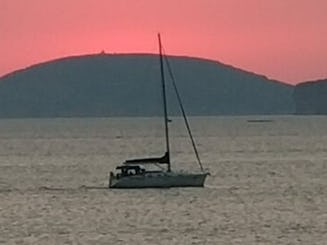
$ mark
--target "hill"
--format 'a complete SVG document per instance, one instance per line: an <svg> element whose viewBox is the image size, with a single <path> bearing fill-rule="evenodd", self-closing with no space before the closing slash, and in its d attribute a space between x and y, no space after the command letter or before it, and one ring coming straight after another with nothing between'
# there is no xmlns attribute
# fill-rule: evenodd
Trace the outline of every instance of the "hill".
<svg viewBox="0 0 327 245"><path fill-rule="evenodd" d="M99 54L64 58L35 65L23 70L17 71L0 78L0 118L25 117L71 117L84 116L88 117L117 116L156 116L162 114L161 104L160 69L157 55L147 54ZM169 56L169 60L175 76L187 113L193 115L234 115L257 114L287 114L295 112L292 97L293 91L293 86L270 80L263 76L248 72L217 62L197 58ZM166 72L168 90L169 110L171 115L179 113L169 78Z"/></svg>
<svg viewBox="0 0 327 245"><path fill-rule="evenodd" d="M296 114L327 114L327 79L323 80L311 81L298 84L295 88L294 93L294 98L296 105Z"/></svg>

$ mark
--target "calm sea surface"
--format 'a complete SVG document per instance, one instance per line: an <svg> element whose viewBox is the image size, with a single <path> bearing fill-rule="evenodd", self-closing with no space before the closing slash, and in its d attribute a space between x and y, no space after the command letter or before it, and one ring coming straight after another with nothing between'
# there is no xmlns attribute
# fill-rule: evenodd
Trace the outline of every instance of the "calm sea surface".
<svg viewBox="0 0 327 245"><path fill-rule="evenodd" d="M135 190L107 190L109 171L129 157L162 156L164 143L162 122L159 118L29 119L0 120L0 244L191 244L326 244L327 238L327 117L309 116L305 117L297 116L246 116L242 117L194 117L190 119L203 164L211 173L204 188L147 189ZM198 170L197 163L181 119L173 118L171 125L172 163L174 169Z"/></svg>

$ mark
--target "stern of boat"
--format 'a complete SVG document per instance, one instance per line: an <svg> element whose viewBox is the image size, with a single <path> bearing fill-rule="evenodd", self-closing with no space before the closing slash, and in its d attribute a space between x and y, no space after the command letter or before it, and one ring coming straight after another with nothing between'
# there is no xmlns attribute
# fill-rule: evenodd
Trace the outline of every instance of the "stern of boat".
<svg viewBox="0 0 327 245"><path fill-rule="evenodd" d="M113 172L110 172L109 175L109 186L107 187L112 188L113 183L116 179L116 177Z"/></svg>

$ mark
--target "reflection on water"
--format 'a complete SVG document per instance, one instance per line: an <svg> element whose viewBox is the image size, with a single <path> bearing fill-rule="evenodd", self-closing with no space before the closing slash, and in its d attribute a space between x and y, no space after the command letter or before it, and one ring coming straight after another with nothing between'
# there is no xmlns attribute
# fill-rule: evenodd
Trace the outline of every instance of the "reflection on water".
<svg viewBox="0 0 327 245"><path fill-rule="evenodd" d="M108 190L108 172L127 158L162 155L164 142L161 120L157 118L81 119L58 119L0 120L0 244L257 244L322 244L326 241L327 217L326 181L327 173L327 117L272 116L266 117L245 116L241 117L229 117L191 118L191 123L202 160L211 173L207 180L205 188L191 188L116 190ZM171 127L173 169L198 169L192 149L181 119L174 118Z"/></svg>

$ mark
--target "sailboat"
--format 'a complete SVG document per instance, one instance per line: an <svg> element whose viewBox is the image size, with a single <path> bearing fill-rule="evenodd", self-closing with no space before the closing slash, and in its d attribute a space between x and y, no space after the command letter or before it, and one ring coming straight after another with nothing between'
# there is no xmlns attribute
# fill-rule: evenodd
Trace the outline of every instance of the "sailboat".
<svg viewBox="0 0 327 245"><path fill-rule="evenodd" d="M176 83L172 73L166 56L163 55L163 51L160 34L158 34L159 49L161 80L162 97L164 117L165 138L166 148L165 154L161 157L134 159L127 160L121 165L117 167L115 173L110 171L109 178L109 188L160 188L183 187L203 187L206 178L209 174L209 172L204 171L188 121L185 112L180 95L177 89ZM168 114L166 92L166 84L164 70L164 58L165 58L169 72L173 82L173 86L177 97L187 130L189 134L196 157L200 167L200 172L184 172L173 171L171 167L169 134L169 129L168 122L169 124Z"/></svg>

